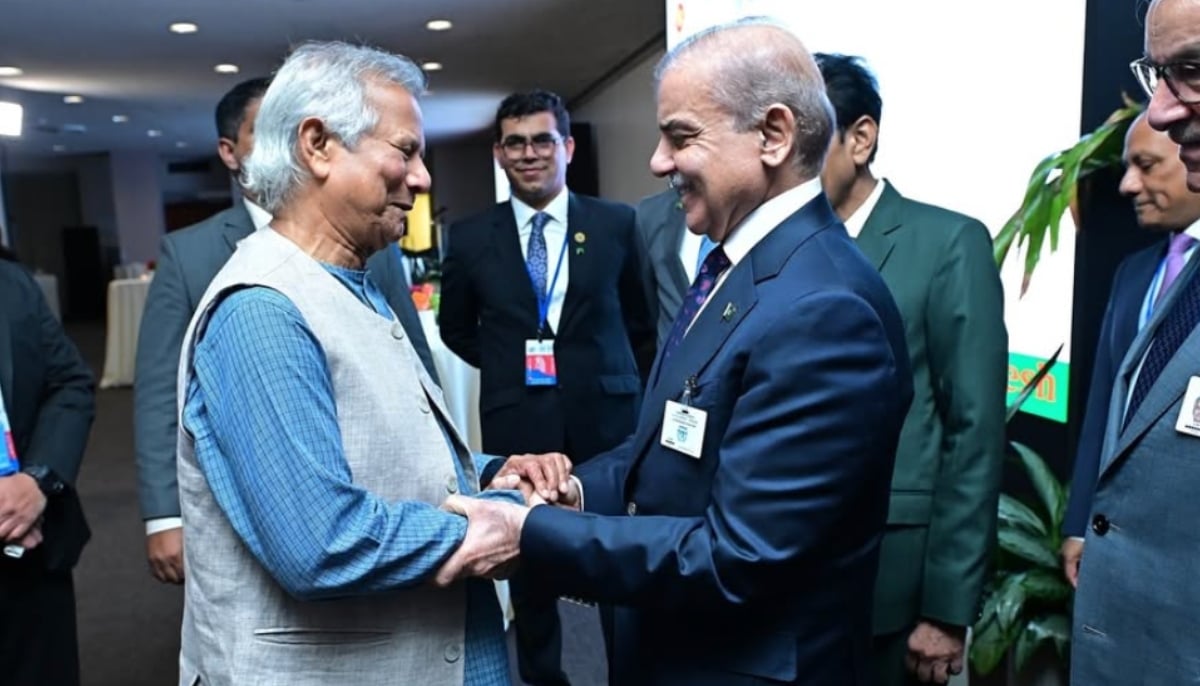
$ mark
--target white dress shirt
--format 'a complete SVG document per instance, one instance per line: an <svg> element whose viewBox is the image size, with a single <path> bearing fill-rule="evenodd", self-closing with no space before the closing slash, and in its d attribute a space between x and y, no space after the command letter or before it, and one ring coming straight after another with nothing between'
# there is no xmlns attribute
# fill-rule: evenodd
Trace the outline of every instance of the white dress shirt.
<svg viewBox="0 0 1200 686"><path fill-rule="evenodd" d="M844 223L846 229L851 238L857 239L864 228L865 224L878 202L887 182L881 178L866 199Z"/></svg>
<svg viewBox="0 0 1200 686"><path fill-rule="evenodd" d="M563 251L566 245L569 228L568 223L568 191L565 187L542 211L550 217L543 230L547 255L547 289L553 287L550 295L547 322L551 330L557 332L569 280L569 257ZM538 211L523 202L514 195L510 200L516 224L523 258L527 258L529 241L532 231L532 219ZM555 280L556 267L558 270L557 280Z"/></svg>
<svg viewBox="0 0 1200 686"><path fill-rule="evenodd" d="M703 237L694 233L687 228L685 222L679 252L679 257L689 284L693 282L699 269L699 256Z"/></svg>

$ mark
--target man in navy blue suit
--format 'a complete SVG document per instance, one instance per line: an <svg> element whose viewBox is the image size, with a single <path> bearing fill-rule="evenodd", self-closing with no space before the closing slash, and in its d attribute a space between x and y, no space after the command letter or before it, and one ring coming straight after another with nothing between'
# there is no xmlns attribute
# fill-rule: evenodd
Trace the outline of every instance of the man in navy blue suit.
<svg viewBox="0 0 1200 686"><path fill-rule="evenodd" d="M1098 340L1091 384L1077 450L1068 509L1064 518L1062 556L1064 573L1072 585L1076 584L1096 482L1114 377L1133 339L1150 318L1161 294L1166 260L1172 237L1200 237L1200 195L1189 191L1186 181L1186 170L1178 155L1178 147L1164 132L1154 131L1142 113L1131 125L1126 137L1123 158L1126 170L1120 184L1120 192L1134 202L1139 226L1168 237L1125 258L1117 268ZM1194 251L1184 248L1184 258L1190 258Z"/></svg>
<svg viewBox="0 0 1200 686"><path fill-rule="evenodd" d="M561 488L560 507L482 507L451 497L445 506L470 518L466 542L438 574L442 584L462 575L502 575L513 561L538 588L613 604L610 683L702 685L791 684L854 686L871 683L871 601L898 435L913 392L900 313L877 271L856 248L824 196L818 177L835 123L814 58L790 32L766 19L750 19L702 32L672 50L656 69L660 138L650 168L677 188L688 228L719 244L707 255L655 360L635 432L616 448L590 460Z"/></svg>

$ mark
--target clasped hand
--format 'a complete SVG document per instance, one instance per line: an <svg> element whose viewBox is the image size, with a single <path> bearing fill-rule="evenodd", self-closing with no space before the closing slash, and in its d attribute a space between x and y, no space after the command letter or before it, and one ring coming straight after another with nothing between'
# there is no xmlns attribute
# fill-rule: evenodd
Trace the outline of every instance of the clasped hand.
<svg viewBox="0 0 1200 686"><path fill-rule="evenodd" d="M508 578L516 569L520 548L520 537L524 522L532 506L548 503L577 510L581 496L574 481L570 479L571 463L567 457L558 452L539 455L512 455L497 472L488 486L489 490L502 489L519 490L525 501L524 505L492 499L452 496L443 504L443 509L465 516L469 520L466 534L459 547L445 562L434 579L438 586L447 586L465 577Z"/></svg>
<svg viewBox="0 0 1200 686"><path fill-rule="evenodd" d="M28 550L42 543L41 518L46 506L46 499L33 478L23 473L19 473L0 478L0 541L7 543L16 543Z"/></svg>

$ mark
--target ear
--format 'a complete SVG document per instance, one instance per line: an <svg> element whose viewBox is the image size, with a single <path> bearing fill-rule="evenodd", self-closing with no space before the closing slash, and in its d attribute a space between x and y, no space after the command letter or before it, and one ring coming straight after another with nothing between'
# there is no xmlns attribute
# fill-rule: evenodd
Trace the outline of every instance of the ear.
<svg viewBox="0 0 1200 686"><path fill-rule="evenodd" d="M221 137L218 141L218 154L222 162L231 173L237 173L240 169L240 165L235 154L235 149L236 143L228 138Z"/></svg>
<svg viewBox="0 0 1200 686"><path fill-rule="evenodd" d="M792 160L796 144L796 119L790 108L780 104L774 104L768 108L759 127L759 132L762 148L760 156L764 164L770 167L777 167L785 165Z"/></svg>
<svg viewBox="0 0 1200 686"><path fill-rule="evenodd" d="M320 119L313 117L309 117L300 122L298 136L300 162L307 167L314 178L320 180L328 178L331 168L331 153L336 142Z"/></svg>
<svg viewBox="0 0 1200 686"><path fill-rule="evenodd" d="M877 145L878 123L870 116L862 115L846 131L847 143L856 166L861 167L866 166Z"/></svg>
<svg viewBox="0 0 1200 686"><path fill-rule="evenodd" d="M575 143L573 137L569 136L563 140L564 149L566 156L566 161L568 165L572 161L575 148Z"/></svg>
<svg viewBox="0 0 1200 686"><path fill-rule="evenodd" d="M502 168L506 168L508 165L508 161L505 155L503 148L499 142L493 143L493 153L496 163Z"/></svg>

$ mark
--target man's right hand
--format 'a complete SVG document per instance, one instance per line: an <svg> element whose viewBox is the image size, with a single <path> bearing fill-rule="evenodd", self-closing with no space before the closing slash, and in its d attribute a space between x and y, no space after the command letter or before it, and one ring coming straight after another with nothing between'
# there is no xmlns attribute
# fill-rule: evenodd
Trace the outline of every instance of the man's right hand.
<svg viewBox="0 0 1200 686"><path fill-rule="evenodd" d="M182 528L174 528L152 534L146 537L147 556L152 575L161 582L175 584L182 584L184 580L183 551L183 541Z"/></svg>
<svg viewBox="0 0 1200 686"><path fill-rule="evenodd" d="M1064 575L1073 587L1077 587L1078 579L1079 569L1084 547L1084 540L1076 538L1066 538L1062 544L1060 553Z"/></svg>

